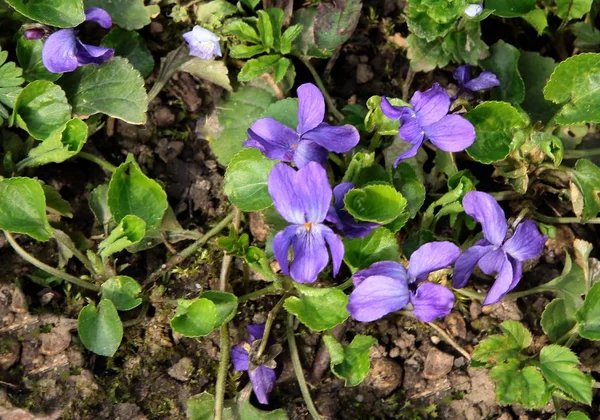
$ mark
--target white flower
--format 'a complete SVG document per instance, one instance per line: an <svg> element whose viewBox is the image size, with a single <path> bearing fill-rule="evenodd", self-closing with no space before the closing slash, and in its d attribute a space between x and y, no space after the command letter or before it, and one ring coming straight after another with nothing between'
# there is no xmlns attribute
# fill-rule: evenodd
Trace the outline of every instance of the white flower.
<svg viewBox="0 0 600 420"><path fill-rule="evenodd" d="M219 37L210 31L197 25L192 30L183 34L184 39L188 43L191 55L207 60L214 58L214 56L221 56L221 52L219 42Z"/></svg>
<svg viewBox="0 0 600 420"><path fill-rule="evenodd" d="M475 18L481 14L483 10L483 6L479 4L470 4L465 8L464 13L467 16L471 18Z"/></svg>

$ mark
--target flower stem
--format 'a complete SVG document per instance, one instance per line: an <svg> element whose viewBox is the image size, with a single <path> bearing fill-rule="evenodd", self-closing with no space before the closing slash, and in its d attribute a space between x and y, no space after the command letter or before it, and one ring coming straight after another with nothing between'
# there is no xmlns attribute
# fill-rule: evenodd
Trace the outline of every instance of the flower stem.
<svg viewBox="0 0 600 420"><path fill-rule="evenodd" d="M40 269L54 276L83 288L97 292L100 290L99 286L58 270L40 261L23 249L9 232L5 231L3 233L14 250L26 261Z"/></svg>
<svg viewBox="0 0 600 420"><path fill-rule="evenodd" d="M220 328L220 357L216 387L215 396L214 416L214 420L221 420L223 419L222 415L224 404L225 389L227 373L229 366L229 360L230 344L228 332L228 323L224 323Z"/></svg>
<svg viewBox="0 0 600 420"><path fill-rule="evenodd" d="M552 217L543 215L538 213L534 213L534 218L542 222L549 223L569 224L573 223L580 224L600 224L600 217L592 218L584 222L580 218L574 217Z"/></svg>
<svg viewBox="0 0 600 420"><path fill-rule="evenodd" d="M344 115L337 109L332 99L326 89L320 76L316 70L310 62L310 59L306 58L301 58L301 60L305 65L308 69L312 75L317 85L321 91L327 104L329 110L338 121L342 121L344 119Z"/></svg>
<svg viewBox="0 0 600 420"><path fill-rule="evenodd" d="M265 326L264 332L261 341L260 346L256 354L256 359L260 358L266 349L271 328L276 318L278 313L282 307L285 301L286 297L287 296L283 296L271 311L269 312Z"/></svg>
<svg viewBox="0 0 600 420"><path fill-rule="evenodd" d="M117 167L111 164L105 160L95 155L85 152L79 152L76 156L87 160L97 164L108 171L112 173L114 173L117 169Z"/></svg>
<svg viewBox="0 0 600 420"><path fill-rule="evenodd" d="M482 301L486 298L484 295L473 290L461 288L457 289L458 288L453 288L453 291L457 294L473 299L473 300Z"/></svg>
<svg viewBox="0 0 600 420"><path fill-rule="evenodd" d="M345 290L353 285L353 279L351 278L345 281L341 284L335 287L342 290Z"/></svg>
<svg viewBox="0 0 600 420"><path fill-rule="evenodd" d="M572 159L585 158L593 156L600 156L600 148L596 148L594 149L588 149L570 150L566 150L564 153L564 159Z"/></svg>
<svg viewBox="0 0 600 420"><path fill-rule="evenodd" d="M313 402L303 373L303 369L300 360L297 346L293 329L294 317L292 314L288 314L288 317L286 325L287 335L287 339L290 351L290 354L295 374L308 410L313 420L320 420L321 418Z"/></svg>
<svg viewBox="0 0 600 420"><path fill-rule="evenodd" d="M234 217L235 213L231 212L214 227L195 242L171 258L168 262L164 264L150 275L143 285L145 287L154 282L164 274L165 274L175 266L182 263L186 259L195 253L200 248L208 242L208 240L220 233L224 229L227 227Z"/></svg>
<svg viewBox="0 0 600 420"><path fill-rule="evenodd" d="M271 284L271 285L247 294L243 295L238 298L238 303L243 303L247 301L251 300L267 295L272 294L271 292L282 290L275 284Z"/></svg>

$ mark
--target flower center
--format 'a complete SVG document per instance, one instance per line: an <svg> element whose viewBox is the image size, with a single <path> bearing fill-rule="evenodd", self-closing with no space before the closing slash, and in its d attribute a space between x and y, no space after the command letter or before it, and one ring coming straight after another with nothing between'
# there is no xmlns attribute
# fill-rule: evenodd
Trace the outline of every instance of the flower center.
<svg viewBox="0 0 600 420"><path fill-rule="evenodd" d="M305 229L308 231L310 231L312 227L312 222L308 222L304 224Z"/></svg>

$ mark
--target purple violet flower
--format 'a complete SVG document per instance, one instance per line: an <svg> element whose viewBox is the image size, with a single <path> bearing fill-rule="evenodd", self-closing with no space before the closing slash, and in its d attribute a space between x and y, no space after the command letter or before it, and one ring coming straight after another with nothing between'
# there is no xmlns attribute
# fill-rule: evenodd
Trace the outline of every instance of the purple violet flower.
<svg viewBox="0 0 600 420"><path fill-rule="evenodd" d="M414 146L399 156L394 163L395 167L401 161L415 156L424 141L428 139L441 150L449 152L456 152L464 150L473 144L475 137L475 130L473 125L462 116L449 114L450 98L447 92L436 83L430 89L424 92L416 91L410 101L411 106L398 107L391 105L385 97L381 97L381 109L384 115L391 119L398 119L402 122L398 133L401 139Z"/></svg>
<svg viewBox="0 0 600 420"><path fill-rule="evenodd" d="M454 79L458 82L461 91L471 94L475 92L495 87L500 85L500 81L494 73L487 71L480 72L480 75L475 78L471 78L470 67L468 64L456 68L453 72Z"/></svg>
<svg viewBox="0 0 600 420"><path fill-rule="evenodd" d="M82 43L77 37L78 31L72 28L68 28L59 30L50 35L44 44L42 51L42 61L47 70L53 73L62 73L74 71L77 67L89 64L99 65L111 58L114 54L114 49L90 45ZM101 8L95 7L85 9L86 21L92 21L97 23L102 27L107 29L112 26L112 20L109 14Z"/></svg>
<svg viewBox="0 0 600 420"><path fill-rule="evenodd" d="M428 282L424 282L417 287L418 283L423 281L430 273L446 267L454 263L460 254L460 249L455 245L449 242L431 242L423 245L412 254L407 269L397 262L393 261L384 261L378 262L365 269L356 272L353 277L354 289L349 298L349 303L347 307L353 319L363 322L373 321L393 312L399 311L410 303L415 316L426 322L448 315L452 309L454 301L454 294L447 288L441 285Z"/></svg>
<svg viewBox="0 0 600 420"><path fill-rule="evenodd" d="M273 251L284 275L291 275L292 279L300 283L311 283L315 281L319 273L327 266L329 259L328 246L332 256L334 277L338 273L344 253L343 243L331 229L323 224L329 208L332 196L332 191L328 181L325 169L316 162L311 162L297 171L285 164L281 163L274 166L268 178L268 191L273 199L274 205L283 218L292 224L276 234L273 240ZM288 251L291 245L294 255L290 268L288 261Z"/></svg>
<svg viewBox="0 0 600 420"><path fill-rule="evenodd" d="M220 38L210 31L200 26L196 25L192 30L183 34L184 40L188 43L190 55L198 57L205 60L209 60L217 56L221 57L222 55L219 42Z"/></svg>
<svg viewBox="0 0 600 420"><path fill-rule="evenodd" d="M46 29L43 27L34 27L24 30L23 35L25 39L30 40L38 40L43 38L46 34Z"/></svg>
<svg viewBox="0 0 600 420"><path fill-rule="evenodd" d="M257 366L252 366L250 355L252 348L252 343L257 340L262 339L264 334L265 324L247 325L248 333L248 340L238 345L233 346L231 350L231 359L235 371L248 371L249 377L255 394L258 400L262 404L268 404L268 395L274 387L277 375L275 369L263 365Z"/></svg>
<svg viewBox="0 0 600 420"><path fill-rule="evenodd" d="M356 128L350 125L336 126L323 122L325 115L325 105L324 98L320 91L315 85L308 83L302 85L297 89L298 99L298 123L296 131L271 118L261 118L254 123L248 131L249 139L245 142L244 146L258 149L269 158L286 162L293 162L299 169L313 161L325 165L328 157L328 152L343 153L347 152L358 144L360 136Z"/></svg>
<svg viewBox="0 0 600 420"><path fill-rule="evenodd" d="M326 220L334 224L338 230L342 233L344 237L349 239L366 237L373 230L380 225L379 224L359 221L355 220L354 217L347 212L344 207L344 198L348 191L354 188L354 184L350 182L345 182L338 185L333 189L334 203L329 209Z"/></svg>
<svg viewBox="0 0 600 420"><path fill-rule="evenodd" d="M547 237L540 233L535 222L527 219L518 224L514 233L510 238L506 239L508 227L503 210L493 197L486 193L473 191L466 194L462 202L465 212L482 225L484 239L480 240L462 254L456 261L453 278L453 284L455 288L463 288L477 265L485 274L490 275L497 273L497 278L482 305L489 305L499 302L505 295L517 285L522 275L522 262L536 258L542 254Z"/></svg>

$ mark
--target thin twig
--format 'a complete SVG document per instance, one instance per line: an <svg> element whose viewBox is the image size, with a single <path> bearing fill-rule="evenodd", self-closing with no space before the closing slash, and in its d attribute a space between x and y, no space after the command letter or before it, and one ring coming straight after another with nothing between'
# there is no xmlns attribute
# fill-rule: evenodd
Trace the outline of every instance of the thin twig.
<svg viewBox="0 0 600 420"><path fill-rule="evenodd" d="M40 261L23 249L9 232L5 231L3 233L14 250L26 261L40 269L54 276L83 288L97 292L100 290L99 286L56 269Z"/></svg>
<svg viewBox="0 0 600 420"><path fill-rule="evenodd" d="M272 294L281 290L278 285L272 284L266 287L244 295L238 298L238 303L243 303L249 300L253 300L266 295Z"/></svg>
<svg viewBox="0 0 600 420"><path fill-rule="evenodd" d="M305 65L308 69L312 75L315 82L321 91L327 104L329 110L338 121L342 121L344 119L344 115L337 109L322 80L320 76L312 64L311 65L310 59L305 58L301 58L301 60Z"/></svg>
<svg viewBox="0 0 600 420"><path fill-rule="evenodd" d="M287 339L290 351L290 354L295 374L308 410L313 420L320 420L321 418L312 400L304 375L299 356L293 328L294 318L293 314L288 314L288 317L286 325Z"/></svg>
<svg viewBox="0 0 600 420"><path fill-rule="evenodd" d="M269 313L267 319L262 339L259 347L256 353L255 359L258 360L262 355L266 349L268 343L268 339L273 324L276 318L278 313L283 306L284 303L287 296L283 296L275 306Z"/></svg>
<svg viewBox="0 0 600 420"><path fill-rule="evenodd" d="M214 227L195 242L177 254L170 258L168 262L164 264L158 269L151 274L143 285L145 287L153 283L170 270L177 265L181 264L187 258L192 255L200 248L207 243L210 239L218 234L229 225L234 216L234 212L231 212Z"/></svg>
<svg viewBox="0 0 600 420"><path fill-rule="evenodd" d="M409 67L402 87L402 100L406 102L408 99L411 85L415 75L414 71Z"/></svg>

